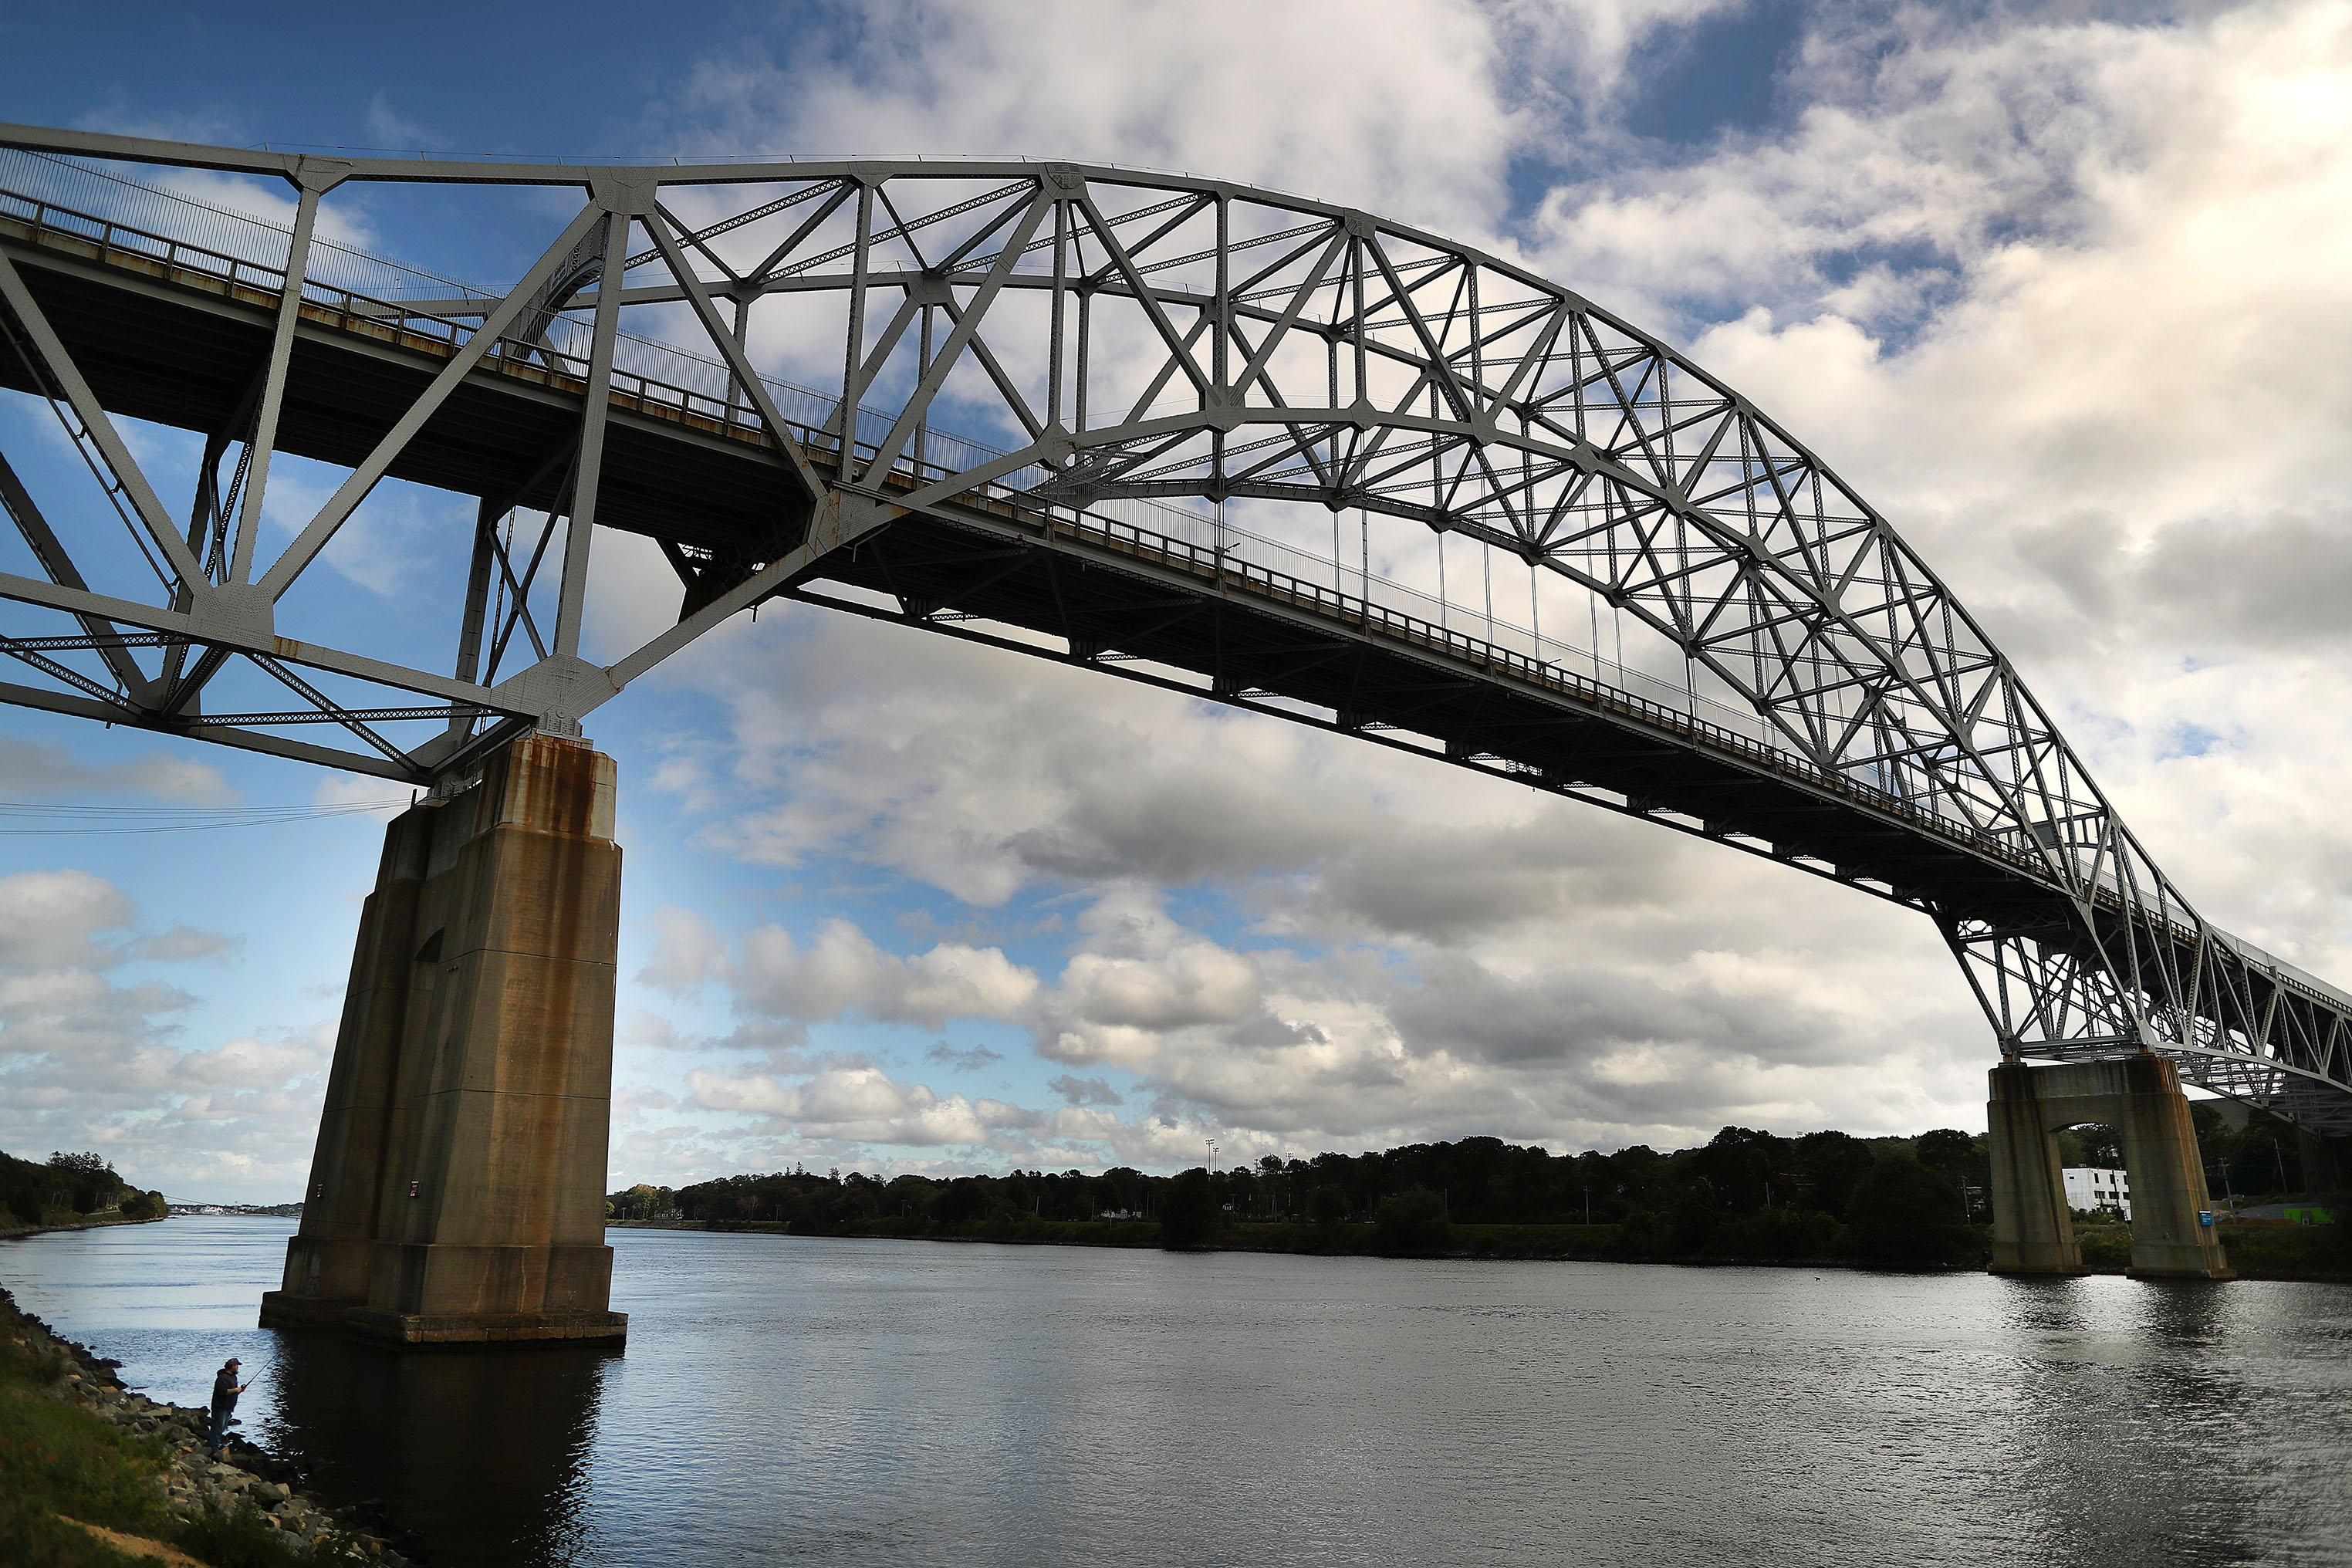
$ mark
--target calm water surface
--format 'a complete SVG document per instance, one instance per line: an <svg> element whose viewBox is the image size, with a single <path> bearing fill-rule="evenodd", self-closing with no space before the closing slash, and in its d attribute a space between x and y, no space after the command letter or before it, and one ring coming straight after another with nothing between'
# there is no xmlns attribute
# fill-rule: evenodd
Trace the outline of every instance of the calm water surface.
<svg viewBox="0 0 2352 1568"><path fill-rule="evenodd" d="M2252 1282L2210 1286L1559 1264L1377 1261L615 1231L614 1306L634 1315L625 1355L561 1350L401 1355L251 1327L258 1294L276 1283L290 1221L186 1215L157 1225L0 1242L0 1280L59 1330L121 1360L126 1381L191 1405L230 1353L260 1373L240 1412L257 1438L306 1458L330 1500L380 1499L428 1542L436 1568L463 1564L2174 1564L2352 1563L2352 1288Z"/></svg>

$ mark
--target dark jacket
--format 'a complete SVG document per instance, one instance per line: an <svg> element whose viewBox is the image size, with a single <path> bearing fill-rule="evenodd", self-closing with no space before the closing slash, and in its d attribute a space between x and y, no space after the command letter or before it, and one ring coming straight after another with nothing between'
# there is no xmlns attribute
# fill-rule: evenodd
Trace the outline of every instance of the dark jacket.
<svg viewBox="0 0 2352 1568"><path fill-rule="evenodd" d="M211 1409L217 1413L233 1410L237 1401L238 1390L236 1373L224 1367L216 1375L211 1400Z"/></svg>

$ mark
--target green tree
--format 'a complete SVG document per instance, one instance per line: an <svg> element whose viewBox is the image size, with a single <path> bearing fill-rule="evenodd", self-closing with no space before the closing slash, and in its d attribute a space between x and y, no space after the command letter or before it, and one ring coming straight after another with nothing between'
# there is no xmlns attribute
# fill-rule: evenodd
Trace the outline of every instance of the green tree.
<svg viewBox="0 0 2352 1568"><path fill-rule="evenodd" d="M1876 1157L1864 1142L1842 1131L1825 1131L1805 1134L1793 1142L1794 1167L1811 1184L1804 1192L1808 1202L1841 1219L1850 1218L1851 1202L1857 1185L1870 1175L1877 1164Z"/></svg>
<svg viewBox="0 0 2352 1568"><path fill-rule="evenodd" d="M1671 1212L1671 1234L1674 1249L1681 1253L1694 1253L1704 1247L1721 1217L1722 1212L1713 1183L1703 1174L1690 1178L1675 1195Z"/></svg>
<svg viewBox="0 0 2352 1568"><path fill-rule="evenodd" d="M1856 1184L1850 1203L1849 1233L1857 1255L1868 1260L1894 1263L1963 1262L1976 1246L1974 1232L1959 1222L1959 1194L1948 1179L1913 1158L1899 1156L1883 1160Z"/></svg>
<svg viewBox="0 0 2352 1568"><path fill-rule="evenodd" d="M1690 1166L1712 1184L1717 1203L1734 1212L1749 1212L1766 1207L1768 1193L1777 1204L1792 1196L1785 1181L1778 1193L1770 1192L1774 1175L1789 1164L1792 1146L1786 1141L1766 1132L1727 1125L1705 1147L1689 1154Z"/></svg>
<svg viewBox="0 0 2352 1568"><path fill-rule="evenodd" d="M1162 1246L1173 1249L1202 1247L1212 1244L1222 1227L1223 1217L1208 1170L1199 1166L1178 1174L1169 1184L1160 1203Z"/></svg>
<svg viewBox="0 0 2352 1568"><path fill-rule="evenodd" d="M1435 1251L1450 1242L1450 1225L1444 1198L1427 1186L1411 1185L1383 1200L1374 1213L1376 1244L1381 1252L1398 1254Z"/></svg>
<svg viewBox="0 0 2352 1568"><path fill-rule="evenodd" d="M1309 1214L1315 1225L1327 1230L1337 1230L1345 1220L1349 1209L1348 1195L1343 1188L1335 1184L1326 1183L1315 1187L1309 1198Z"/></svg>
<svg viewBox="0 0 2352 1568"><path fill-rule="evenodd" d="M2120 1168L2123 1163L2119 1132L2113 1127L2099 1123L2084 1123L2060 1131L2058 1135L2062 1164L2068 1166L2086 1166L2106 1169Z"/></svg>
<svg viewBox="0 0 2352 1568"><path fill-rule="evenodd" d="M1946 1128L1923 1132L1915 1142L1915 1152L1919 1163L1952 1177L1966 1171L1975 1153L1975 1140L1965 1131Z"/></svg>
<svg viewBox="0 0 2352 1568"><path fill-rule="evenodd" d="M1985 1138L1949 1128L1933 1130L1921 1134L1916 1142L1916 1156L1921 1163L1940 1173L1963 1191L1974 1188L1979 1204L1990 1192L1990 1158Z"/></svg>

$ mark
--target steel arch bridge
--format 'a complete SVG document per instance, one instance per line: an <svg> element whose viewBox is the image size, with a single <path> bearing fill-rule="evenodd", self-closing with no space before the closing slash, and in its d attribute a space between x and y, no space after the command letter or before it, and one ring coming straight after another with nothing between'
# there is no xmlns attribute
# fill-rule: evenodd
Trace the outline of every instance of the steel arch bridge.
<svg viewBox="0 0 2352 1568"><path fill-rule="evenodd" d="M2001 652L1890 523L1768 415L1653 337L1511 262L1351 208L1192 177L1085 164L1017 162L474 163L264 153L0 125L0 382L51 406L93 482L53 517L0 453L0 497L27 550L0 582L6 701L446 788L519 733L562 732L705 631L766 599L795 598L1074 663L1427 753L1769 857L1929 914L1952 947L2007 1056L2061 1060L2155 1049L2193 1082L2327 1131L2352 1131L2352 996L2210 926L2153 863ZM303 621L299 587L387 476L479 499L448 660L425 668L427 637L366 653ZM414 185L544 242L512 286L478 289L338 241L334 195ZM677 624L601 663L581 653L598 532L651 539L680 583ZM187 510L168 509L113 422L117 415L197 432L205 447ZM273 558L260 547L273 456L333 464L345 477ZM1228 501L1303 503L1333 522L1328 557L1225 525ZM1439 593L1419 598L1371 572L1370 519L1437 548ZM1684 672L1679 689L1600 654L1601 609ZM1471 552L1491 586L1484 623L1444 595L1445 541ZM1495 620L1490 577L1496 559L1529 573L1528 628ZM222 176L260 177L289 195L280 220L238 212ZM1541 632L1546 599L1590 616L1591 648ZM1357 512L1361 563L1349 565L1338 520ZM546 217L551 193L585 195L566 222Z"/></svg>

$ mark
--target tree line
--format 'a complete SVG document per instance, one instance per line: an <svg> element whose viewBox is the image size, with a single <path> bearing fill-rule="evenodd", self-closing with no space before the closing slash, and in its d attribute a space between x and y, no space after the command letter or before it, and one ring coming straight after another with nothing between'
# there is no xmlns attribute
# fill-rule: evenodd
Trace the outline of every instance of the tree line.
<svg viewBox="0 0 2352 1568"><path fill-rule="evenodd" d="M0 1153L0 1220L10 1219L26 1226L63 1223L100 1212L118 1211L127 1219L156 1218L169 1212L161 1192L141 1192L121 1177L102 1156L95 1152L54 1152L42 1163Z"/></svg>
<svg viewBox="0 0 2352 1568"><path fill-rule="evenodd" d="M611 1217L782 1226L797 1234L949 1236L1087 1226L1090 1238L1192 1247L1219 1244L1412 1253L1496 1241L1499 1227L1542 1228L1557 1245L1631 1257L1812 1258L1908 1262L1973 1263L1988 1245L1990 1164L1985 1136L1944 1127L1909 1138L1862 1138L1832 1130L1789 1137L1728 1125L1704 1145L1663 1152L1647 1146L1564 1155L1486 1136L1408 1146L1154 1175L1127 1167L943 1177L795 1170L730 1176L675 1189L643 1184L609 1195ZM2292 1126L2258 1113L2232 1130L2208 1101L2191 1108L2212 1184L2248 1196L2297 1189L2302 1177ZM2121 1165L2115 1131L2089 1126L2061 1134L2062 1163Z"/></svg>
<svg viewBox="0 0 2352 1568"><path fill-rule="evenodd" d="M1946 1128L1911 1139L1863 1139L1834 1131L1790 1138L1727 1126L1705 1146L1664 1152L1646 1146L1568 1156L1486 1136L1351 1154L1334 1153L1157 1176L1127 1167L939 1178L800 1170L730 1176L674 1189L645 1185L610 1194L613 1218L781 1224L798 1234L960 1234L992 1226L1119 1222L1153 1226L1166 1246L1204 1246L1272 1226L1398 1253L1440 1249L1466 1226L1614 1227L1655 1255L1758 1250L1771 1254L1960 1259L1977 1247L1986 1181L1983 1139Z"/></svg>

